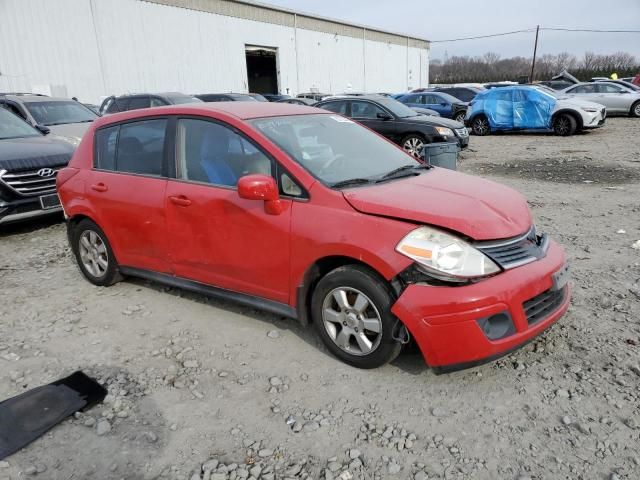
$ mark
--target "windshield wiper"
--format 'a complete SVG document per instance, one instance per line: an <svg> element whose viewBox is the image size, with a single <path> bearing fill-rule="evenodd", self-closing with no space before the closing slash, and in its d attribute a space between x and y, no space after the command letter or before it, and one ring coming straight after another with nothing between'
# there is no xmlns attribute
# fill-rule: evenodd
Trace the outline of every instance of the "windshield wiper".
<svg viewBox="0 0 640 480"><path fill-rule="evenodd" d="M415 164L405 165L395 169L385 174L376 181L377 182L383 181L392 178L398 178L402 176L406 176L415 174L419 174L415 170L430 169L433 167L431 165L423 163ZM402 173L405 175L400 175Z"/></svg>
<svg viewBox="0 0 640 480"><path fill-rule="evenodd" d="M365 178L351 178L353 179L348 179L331 184L332 189L333 188L338 188L355 185L367 184L372 182L372 180Z"/></svg>

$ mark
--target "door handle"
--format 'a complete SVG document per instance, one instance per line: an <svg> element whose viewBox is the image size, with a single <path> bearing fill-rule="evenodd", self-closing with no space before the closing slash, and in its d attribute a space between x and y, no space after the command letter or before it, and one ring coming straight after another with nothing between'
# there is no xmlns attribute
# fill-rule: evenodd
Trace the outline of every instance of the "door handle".
<svg viewBox="0 0 640 480"><path fill-rule="evenodd" d="M179 206L181 206L185 207L190 206L192 202L186 197L182 195L178 196L170 196L169 198L171 202Z"/></svg>
<svg viewBox="0 0 640 480"><path fill-rule="evenodd" d="M104 184L101 182L100 183L92 185L91 186L92 189L98 192L106 192L108 189L108 187Z"/></svg>

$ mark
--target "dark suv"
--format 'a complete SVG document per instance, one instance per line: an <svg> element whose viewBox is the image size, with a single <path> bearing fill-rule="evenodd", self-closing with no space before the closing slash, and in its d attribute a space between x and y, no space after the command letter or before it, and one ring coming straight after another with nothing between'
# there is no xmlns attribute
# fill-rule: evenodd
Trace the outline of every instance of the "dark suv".
<svg viewBox="0 0 640 480"><path fill-rule="evenodd" d="M201 102L201 100L189 95L176 92L166 92L168 93L148 94L140 94L117 96L110 96L103 101L100 107L100 114L108 114L139 109L162 106Z"/></svg>
<svg viewBox="0 0 640 480"><path fill-rule="evenodd" d="M484 88L468 87L436 87L430 91L446 93L464 102L471 102L475 97L478 93L484 90Z"/></svg>
<svg viewBox="0 0 640 480"><path fill-rule="evenodd" d="M468 142L468 136L466 128L458 122L452 122L452 126L439 125L441 118L424 115L420 115L410 108L393 99L376 95L369 96L346 97L330 99L317 103L315 107L326 109L354 119L399 145L406 151L415 157L420 157L425 144L437 142L458 142L458 134L465 137L459 142L461 146L466 146Z"/></svg>
<svg viewBox="0 0 640 480"><path fill-rule="evenodd" d="M56 191L55 183L57 172L68 164L75 147L68 142L54 137L45 137L42 133L8 110L0 108L0 225L60 211L61 207Z"/></svg>

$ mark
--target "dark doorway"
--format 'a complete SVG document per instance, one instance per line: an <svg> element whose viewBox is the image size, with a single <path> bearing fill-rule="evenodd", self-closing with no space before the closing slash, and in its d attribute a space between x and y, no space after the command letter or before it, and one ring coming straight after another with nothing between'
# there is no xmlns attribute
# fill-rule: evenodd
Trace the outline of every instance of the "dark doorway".
<svg viewBox="0 0 640 480"><path fill-rule="evenodd" d="M278 88L276 49L265 47L255 47L247 46L245 49L249 92L254 93L279 93Z"/></svg>

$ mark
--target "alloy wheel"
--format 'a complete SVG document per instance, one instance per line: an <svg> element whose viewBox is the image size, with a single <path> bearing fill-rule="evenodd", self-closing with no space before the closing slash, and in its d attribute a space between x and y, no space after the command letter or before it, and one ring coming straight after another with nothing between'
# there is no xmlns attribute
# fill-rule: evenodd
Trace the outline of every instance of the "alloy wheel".
<svg viewBox="0 0 640 480"><path fill-rule="evenodd" d="M101 237L93 230L85 230L81 235L79 241L79 253L82 264L87 271L94 277L99 278L105 275L109 265L109 261L107 249L105 244Z"/></svg>
<svg viewBox="0 0 640 480"><path fill-rule="evenodd" d="M461 113L456 116L454 120L459 122L460 123L464 124L466 115L463 113Z"/></svg>
<svg viewBox="0 0 640 480"><path fill-rule="evenodd" d="M422 152L424 146L424 142L420 138L416 137L410 137L404 142L403 147L405 151L416 158L421 158Z"/></svg>
<svg viewBox="0 0 640 480"><path fill-rule="evenodd" d="M324 299L322 309L322 318L325 329L331 339L340 349L349 354L357 356L368 355L377 349L382 338L382 320L378 310L369 297L360 291L350 287L339 287L329 292Z"/></svg>
<svg viewBox="0 0 640 480"><path fill-rule="evenodd" d="M638 103L637 103L634 109L634 114L636 117L640 117L640 102Z"/></svg>
<svg viewBox="0 0 640 480"><path fill-rule="evenodd" d="M555 129L557 134L561 135L566 135L570 128L570 123L567 117L562 116L556 120L556 124Z"/></svg>
<svg viewBox="0 0 640 480"><path fill-rule="evenodd" d="M473 129L474 133L478 134L479 135L484 135L488 133L489 127L488 122L489 121L484 118L477 118L474 120Z"/></svg>

